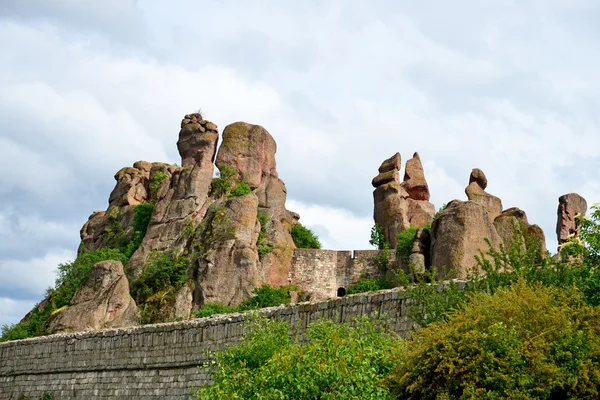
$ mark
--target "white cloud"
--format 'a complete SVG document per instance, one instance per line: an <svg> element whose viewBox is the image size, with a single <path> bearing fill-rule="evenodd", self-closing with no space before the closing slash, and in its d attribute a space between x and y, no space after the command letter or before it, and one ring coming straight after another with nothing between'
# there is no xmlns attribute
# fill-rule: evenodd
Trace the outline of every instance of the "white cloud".
<svg viewBox="0 0 600 400"><path fill-rule="evenodd" d="M26 300L16 300L6 297L0 297L0 327L11 324L16 323L22 319L33 307L38 301Z"/></svg>

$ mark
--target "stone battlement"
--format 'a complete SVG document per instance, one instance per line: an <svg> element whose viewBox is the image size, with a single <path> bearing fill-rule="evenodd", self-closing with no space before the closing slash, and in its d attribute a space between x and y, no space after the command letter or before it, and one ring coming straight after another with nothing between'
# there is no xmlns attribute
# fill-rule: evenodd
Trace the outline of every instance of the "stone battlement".
<svg viewBox="0 0 600 400"><path fill-rule="evenodd" d="M43 337L0 343L0 400L15 400L26 396L36 399L49 392L56 399L67 400L77 398L127 399L156 398L171 400L188 398L192 388L209 382L208 370L197 367L209 360L206 351L214 350L240 341L244 333L244 320L250 315L246 312L180 322L149 325L138 327L52 335ZM340 323L350 322L357 317L384 314L389 318L387 324L389 329L403 336L412 330L414 324L407 317L407 297L401 288L372 293L356 295L324 301L285 305L261 310L261 314L286 321L302 335L309 323L326 317ZM314 253L340 260L347 254L350 259L356 260L360 258L350 252L318 251L301 251L298 255Z"/></svg>

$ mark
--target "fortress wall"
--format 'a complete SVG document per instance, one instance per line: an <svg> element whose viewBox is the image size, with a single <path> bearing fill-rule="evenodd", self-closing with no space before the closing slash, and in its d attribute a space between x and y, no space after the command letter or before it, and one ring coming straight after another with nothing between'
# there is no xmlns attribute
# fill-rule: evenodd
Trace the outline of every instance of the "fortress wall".
<svg viewBox="0 0 600 400"><path fill-rule="evenodd" d="M311 293L314 299L326 299L336 297L338 288L346 289L362 275L371 276L379 276L381 273L372 258L379 254L380 250L368 250L344 251L313 249L295 249L290 274L290 283L301 287L303 291Z"/></svg>
<svg viewBox="0 0 600 400"><path fill-rule="evenodd" d="M25 396L37 400L46 392L61 400L86 398L105 399L147 399L151 398L172 400L188 398L192 386L198 386L209 382L208 370L196 367L207 360L206 350L213 350L239 341L244 331L243 322L249 313L239 313L181 322L90 332L56 335L10 342L0 343L0 400L15 400ZM372 316L378 313L385 313L389 318L388 324L390 329L404 336L412 329L413 324L406 316L406 305L407 299L401 290L394 289L375 293L350 296L319 302L312 302L281 306L263 310L268 317L281 319L298 328L299 335L304 332L308 323L323 318L330 318L339 322L349 322L360 315ZM322 254L324 261L333 262L338 255ZM345 255L340 253L340 259L344 259Z"/></svg>

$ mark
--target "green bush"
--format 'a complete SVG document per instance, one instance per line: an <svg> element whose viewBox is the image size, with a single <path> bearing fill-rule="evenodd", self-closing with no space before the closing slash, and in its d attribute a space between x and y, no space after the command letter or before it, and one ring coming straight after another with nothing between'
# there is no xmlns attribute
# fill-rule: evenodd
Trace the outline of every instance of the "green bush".
<svg viewBox="0 0 600 400"><path fill-rule="evenodd" d="M218 177L212 181L211 186L211 193L217 197L227 196L230 192L233 185L238 175L238 171L234 168L230 166L225 165L220 167L219 166Z"/></svg>
<svg viewBox="0 0 600 400"><path fill-rule="evenodd" d="M435 323L415 333L404 354L398 358L393 371L386 380L396 397L404 399L471 399L482 398L543 399L598 398L600 391L600 315L599 309L584 305L579 291L544 287L540 284L532 287L522 279L510 288L497 289L496 294L480 293L473 294L462 312L455 313L446 321Z"/></svg>
<svg viewBox="0 0 600 400"><path fill-rule="evenodd" d="M586 261L589 264L600 265L600 205L595 205L591 207L589 216L580 220L581 226L581 238L587 246Z"/></svg>
<svg viewBox="0 0 600 400"><path fill-rule="evenodd" d="M153 198L156 198L159 189L161 184L165 179L169 178L168 174L161 171L156 171L158 172L155 172L151 179L151 180L149 188Z"/></svg>
<svg viewBox="0 0 600 400"><path fill-rule="evenodd" d="M244 301L238 306L238 310L242 311L262 308L276 306L283 304L289 304L291 300L290 291L298 290L298 287L294 286L288 286L274 287L264 284L256 288L253 291L254 296Z"/></svg>
<svg viewBox="0 0 600 400"><path fill-rule="evenodd" d="M376 224L372 227L371 232L371 237L369 241L369 244L376 247L378 249L383 249L384 247L387 243L384 236L383 232L382 227Z"/></svg>
<svg viewBox="0 0 600 400"><path fill-rule="evenodd" d="M302 344L295 338L290 338L287 323L280 321L260 318L252 322L252 329L241 344L216 353L213 369L213 385L201 388L196 394L197 399L345 399L367 398L372 399L391 399L389 391L378 383L391 370L393 354L403 347L403 342L395 337L390 336L382 329L380 324L364 319L357 320L355 327L324 321L310 324L305 335L308 341Z"/></svg>
<svg viewBox="0 0 600 400"><path fill-rule="evenodd" d="M207 317L218 314L226 314L230 313L237 312L237 308L218 303L206 303L203 307L196 311L195 316L197 318L202 318Z"/></svg>
<svg viewBox="0 0 600 400"><path fill-rule="evenodd" d="M257 241L257 245L259 257L261 259L267 254L273 250L273 245L266 240L266 233L268 225L270 221L269 215L263 210L259 208L257 214L257 219L260 225L260 230Z"/></svg>
<svg viewBox="0 0 600 400"><path fill-rule="evenodd" d="M235 198L240 197L247 194L252 193L252 191L251 187L247 183L243 181L238 181L234 189L229 192L228 197L231 198Z"/></svg>
<svg viewBox="0 0 600 400"><path fill-rule="evenodd" d="M396 256L402 265L408 266L414 240L418 227L409 227L407 230L397 233L396 238L397 245L396 248Z"/></svg>
<svg viewBox="0 0 600 400"><path fill-rule="evenodd" d="M319 249L321 248L321 244L317 235L311 230L298 223L293 225L291 233L294 243L297 248L308 248Z"/></svg>
<svg viewBox="0 0 600 400"><path fill-rule="evenodd" d="M393 282L388 279L384 277L377 278L375 277L360 277L357 281L349 286L345 294L354 294L368 292L376 291L386 289L390 289L394 287Z"/></svg>
<svg viewBox="0 0 600 400"><path fill-rule="evenodd" d="M132 296L138 305L143 303L155 294L165 290L170 290L175 291L181 288L185 283L187 276L187 271L189 260L185 257L178 256L171 251L161 252L156 251L152 253L147 262L140 278L134 281L131 288Z"/></svg>

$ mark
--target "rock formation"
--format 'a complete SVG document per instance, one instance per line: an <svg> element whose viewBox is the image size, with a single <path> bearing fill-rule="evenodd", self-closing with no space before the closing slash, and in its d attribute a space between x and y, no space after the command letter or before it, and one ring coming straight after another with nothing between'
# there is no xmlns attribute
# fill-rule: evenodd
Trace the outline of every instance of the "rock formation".
<svg viewBox="0 0 600 400"><path fill-rule="evenodd" d="M116 261L104 261L94 265L91 276L77 292L71 301L71 305L61 311L50 321L49 331L56 333L91 330L96 330L104 328L120 327L137 325L138 313L137 307L129 292L129 282L124 273L122 262Z"/></svg>
<svg viewBox="0 0 600 400"><path fill-rule="evenodd" d="M465 190L465 192L469 200L475 202L484 206L487 211L490 221L493 222L495 218L502 213L502 203L499 198L488 193L485 190L487 186L487 179L484 173L480 169L476 168L472 170L469 181L469 184Z"/></svg>
<svg viewBox="0 0 600 400"><path fill-rule="evenodd" d="M541 259L546 253L546 249L545 236L543 230L537 225L530 225L528 221L526 213L518 208L514 207L502 212L494 221L494 226L502 241L505 248L510 249L513 245L525 251L529 246L535 246L539 252L538 259Z"/></svg>
<svg viewBox="0 0 600 400"><path fill-rule="evenodd" d="M178 146L182 160L182 167L171 169L165 167L159 168L153 167L150 172L150 180L155 183L156 202L150 223L142 243L127 264L127 269L135 278L139 277L149 256L152 251L174 251L183 252L189 244L189 238L182 234L189 225L195 226L202 220L210 204L209 193L214 171L214 162L217 145L218 134L216 125L208 121L203 121L198 113L185 116L181 124ZM164 179L155 179L157 173Z"/></svg>
<svg viewBox="0 0 600 400"><path fill-rule="evenodd" d="M217 157L216 163L219 168L226 166L233 167L238 173L238 178L249 184L258 200L258 212L266 216L266 226L262 227L264 238L264 246L271 246L271 251L265 253L260 261L259 273L261 282L277 286L288 284L289 273L295 246L290 233L292 225L299 220L298 214L288 211L285 207L287 192L284 182L280 179L276 167L276 161L275 156L277 148L275 141L268 131L261 126L240 122L236 122L226 127L223 133L223 141ZM246 229L255 229L252 224Z"/></svg>
<svg viewBox="0 0 600 400"><path fill-rule="evenodd" d="M559 203L557 213L557 223L556 232L559 246L574 237L579 237L580 231L580 227L576 219L578 216L585 217L587 210L587 203L585 199L576 193L570 193L559 197Z"/></svg>
<svg viewBox="0 0 600 400"><path fill-rule="evenodd" d="M412 272L416 274L424 274L429 266L431 266L431 239L430 230L423 228L419 228L415 234L413 245L409 258L409 262L412 267Z"/></svg>
<svg viewBox="0 0 600 400"><path fill-rule="evenodd" d="M428 186L424 176L423 168L418 153L414 154L413 158L407 161L403 183L400 183L399 174L401 163L401 155L398 153L383 162L379 168L379 174L373 179L372 184L375 188L374 195L374 222L381 227L385 238L393 249L396 245L396 234L405 230L412 226L422 226L431 223L435 212L435 207L428 201L430 197Z"/></svg>
<svg viewBox="0 0 600 400"><path fill-rule="evenodd" d="M490 219L486 208L482 205L473 201L464 201L454 200L448 204L444 210L440 212L433 222L431 231L432 239L431 253L432 257L432 263L438 270L438 278L443 279L446 271L455 271L457 279L466 279L472 272L477 270L477 264L475 258L481 250L485 252L488 248L485 239L489 239L491 246L498 250L502 241Z"/></svg>

